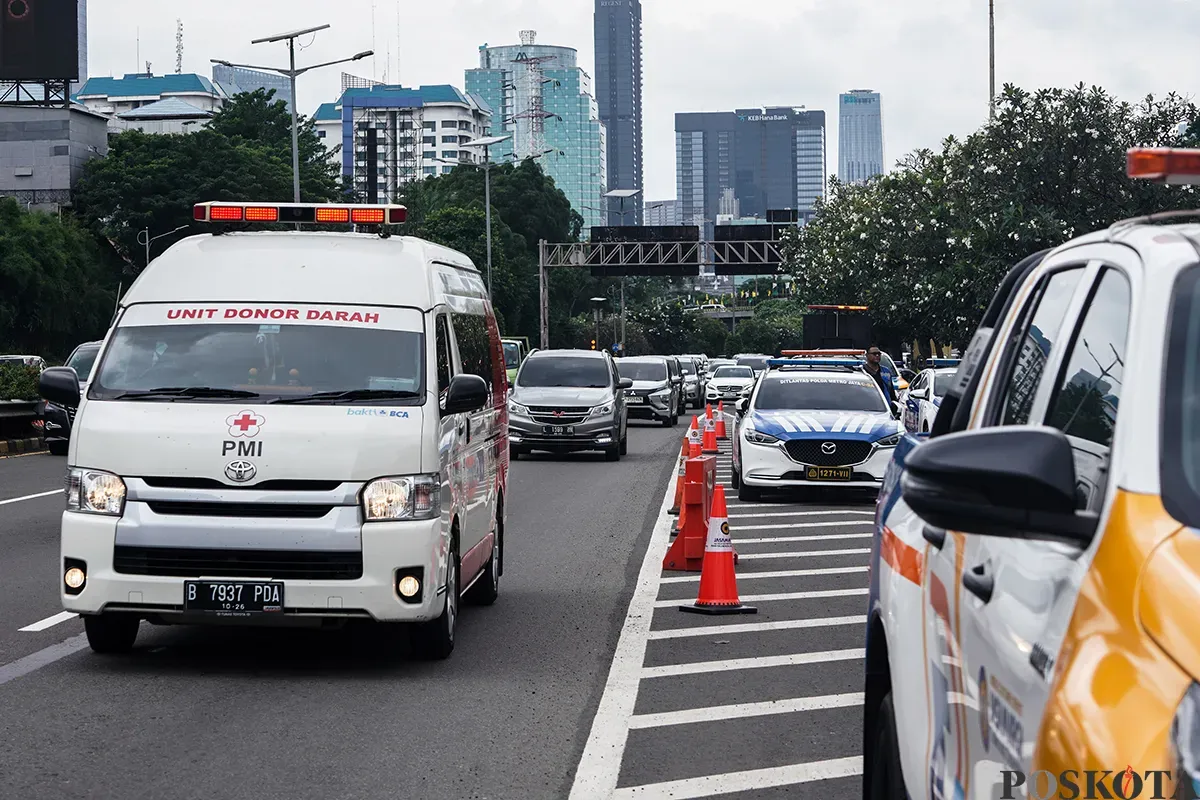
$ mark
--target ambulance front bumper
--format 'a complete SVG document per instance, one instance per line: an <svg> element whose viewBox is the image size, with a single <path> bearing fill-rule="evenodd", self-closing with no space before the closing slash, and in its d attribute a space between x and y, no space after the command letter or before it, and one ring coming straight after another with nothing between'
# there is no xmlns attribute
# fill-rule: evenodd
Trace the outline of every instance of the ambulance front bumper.
<svg viewBox="0 0 1200 800"><path fill-rule="evenodd" d="M383 522L361 525L360 553L339 552L342 568L361 557L361 575L346 579L293 578L295 563L288 563L289 551L239 551L233 547L210 551L174 547L152 548L116 544L119 518L66 511L62 515L59 584L64 609L86 615L108 612L127 612L169 623L210 623L233 622L282 625L353 618L390 622L431 620L440 615L445 605L444 579L449 540L443 520ZM184 610L185 581L279 582L283 584L284 610L231 617L209 612ZM418 598L404 600L396 589L400 576L420 574L421 589ZM74 593L66 587L63 576L72 565L83 569L86 577L82 590ZM238 565L236 574L221 574L222 558ZM273 573L269 558L278 559L278 573ZM207 563L201 566L200 554L208 554ZM253 577L246 576L248 569L258 570Z"/></svg>
<svg viewBox="0 0 1200 800"><path fill-rule="evenodd" d="M896 447L873 447L865 460L855 464L839 465L852 471L850 480L818 479L811 471L819 466L798 462L790 457L782 443L763 445L747 442L744 438L739 442L738 465L742 481L753 487L806 487L821 486L851 488L878 489L882 484L883 477Z"/></svg>

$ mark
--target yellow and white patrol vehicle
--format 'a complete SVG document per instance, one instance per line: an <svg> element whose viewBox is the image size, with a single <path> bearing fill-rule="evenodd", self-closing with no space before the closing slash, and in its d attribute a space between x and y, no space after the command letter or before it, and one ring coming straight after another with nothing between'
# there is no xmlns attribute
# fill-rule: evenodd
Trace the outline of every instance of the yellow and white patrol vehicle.
<svg viewBox="0 0 1200 800"><path fill-rule="evenodd" d="M1200 774L1200 501L1200 210L1131 219L1027 258L1006 276L966 352L927 439L908 433L898 446L878 500L872 562L865 677L864 796L869 798L1194 797ZM1174 183L1200 183L1200 151L1132 150L1128 157L1130 176Z"/></svg>

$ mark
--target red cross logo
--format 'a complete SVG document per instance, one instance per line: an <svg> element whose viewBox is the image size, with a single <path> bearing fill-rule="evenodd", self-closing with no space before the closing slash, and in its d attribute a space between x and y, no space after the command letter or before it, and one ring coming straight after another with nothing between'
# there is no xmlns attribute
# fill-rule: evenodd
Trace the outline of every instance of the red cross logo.
<svg viewBox="0 0 1200 800"><path fill-rule="evenodd" d="M236 438L244 437L249 438L256 436L261 426L265 423L265 419L251 411L245 410L238 414L228 417L226 421L229 428L229 435Z"/></svg>

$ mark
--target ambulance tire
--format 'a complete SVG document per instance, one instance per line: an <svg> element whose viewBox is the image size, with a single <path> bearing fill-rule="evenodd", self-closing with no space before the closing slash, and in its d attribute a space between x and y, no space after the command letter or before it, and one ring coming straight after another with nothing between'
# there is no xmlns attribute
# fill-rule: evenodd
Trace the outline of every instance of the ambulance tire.
<svg viewBox="0 0 1200 800"><path fill-rule="evenodd" d="M125 654L131 652L137 637L140 625L140 619L133 615L110 613L97 614L83 617L87 641L92 651L98 654Z"/></svg>
<svg viewBox="0 0 1200 800"><path fill-rule="evenodd" d="M876 715L876 737L872 760L871 783L866 796L867 800L908 800L903 778L892 695L890 691L884 698Z"/></svg>
<svg viewBox="0 0 1200 800"><path fill-rule="evenodd" d="M762 494L761 488L748 485L739 478L738 499L743 502L756 502L761 500Z"/></svg>
<svg viewBox="0 0 1200 800"><path fill-rule="evenodd" d="M457 620L460 603L460 566L457 548L457 531L448 554L446 603L440 617L430 621L416 624L411 637L414 653L423 660L443 660L449 657L454 648Z"/></svg>
<svg viewBox="0 0 1200 800"><path fill-rule="evenodd" d="M498 509L495 525L495 536L492 555L485 567L482 574L475 583L468 591L465 598L474 605L481 606L489 606L495 603L498 598L499 581L502 570L503 527L503 514L502 509Z"/></svg>
<svg viewBox="0 0 1200 800"><path fill-rule="evenodd" d="M50 454L54 456L64 456L68 455L69 449L69 441L53 441L47 443L47 448Z"/></svg>

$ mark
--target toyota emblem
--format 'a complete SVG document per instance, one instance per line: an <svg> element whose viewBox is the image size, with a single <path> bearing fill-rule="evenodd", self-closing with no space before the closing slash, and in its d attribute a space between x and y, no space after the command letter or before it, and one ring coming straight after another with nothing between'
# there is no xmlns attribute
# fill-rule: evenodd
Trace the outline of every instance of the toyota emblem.
<svg viewBox="0 0 1200 800"><path fill-rule="evenodd" d="M837 448L836 444L833 442L824 442L821 446L821 450L823 454L827 455L831 455L835 453Z"/></svg>
<svg viewBox="0 0 1200 800"><path fill-rule="evenodd" d="M240 483L244 483L253 479L256 474L256 468L254 464L245 460L237 460L229 463L225 469L225 475L232 481Z"/></svg>

